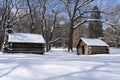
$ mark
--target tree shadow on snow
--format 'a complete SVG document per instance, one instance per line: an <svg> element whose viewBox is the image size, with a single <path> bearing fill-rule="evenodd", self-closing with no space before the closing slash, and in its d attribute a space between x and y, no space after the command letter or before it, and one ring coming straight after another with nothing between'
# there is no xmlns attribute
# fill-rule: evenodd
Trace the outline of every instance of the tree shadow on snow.
<svg viewBox="0 0 120 80"><path fill-rule="evenodd" d="M25 57L27 56L23 57L15 57L14 55L12 56L4 57L4 55L1 59L0 57L0 65L3 65L1 66L0 67L0 78L4 77L8 77L6 76L10 74L21 67L27 69L32 70L31 64L32 65L38 64L36 63L39 62L38 57L37 59L33 57L33 58L29 56Z"/></svg>
<svg viewBox="0 0 120 80"><path fill-rule="evenodd" d="M119 70L118 72L107 70L99 70L99 68L103 68L109 66L109 64L107 63L103 63L105 64L95 66L90 69L88 69L86 70L73 72L61 75L52 77L45 79L41 79L44 80L105 80L103 79L108 80L113 80L114 78L113 76L113 79L109 79L112 78L108 75L108 76L106 75L109 74L114 74L119 76L120 74ZM102 73L103 73L103 75L99 74ZM103 76L105 75L108 77L106 77ZM100 77L95 77L95 76L99 76Z"/></svg>

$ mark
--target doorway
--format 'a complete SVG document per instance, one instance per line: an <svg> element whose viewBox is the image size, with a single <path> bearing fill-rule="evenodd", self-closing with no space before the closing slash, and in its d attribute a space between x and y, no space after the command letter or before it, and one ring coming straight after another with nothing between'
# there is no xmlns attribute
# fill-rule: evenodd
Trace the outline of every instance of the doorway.
<svg viewBox="0 0 120 80"><path fill-rule="evenodd" d="M83 45L82 47L82 52L83 56L85 54L85 50Z"/></svg>

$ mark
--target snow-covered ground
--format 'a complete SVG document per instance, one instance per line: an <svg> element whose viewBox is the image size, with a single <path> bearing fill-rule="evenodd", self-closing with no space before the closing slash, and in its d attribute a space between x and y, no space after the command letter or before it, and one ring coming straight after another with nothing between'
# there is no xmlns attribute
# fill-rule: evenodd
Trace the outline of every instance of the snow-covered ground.
<svg viewBox="0 0 120 80"><path fill-rule="evenodd" d="M110 48L110 50L111 54L87 55L79 55L81 56L75 55L75 51L74 53L68 53L66 49L52 49L52 51L47 53L44 54L46 55L28 54L0 54L0 80L120 80L120 49Z"/></svg>

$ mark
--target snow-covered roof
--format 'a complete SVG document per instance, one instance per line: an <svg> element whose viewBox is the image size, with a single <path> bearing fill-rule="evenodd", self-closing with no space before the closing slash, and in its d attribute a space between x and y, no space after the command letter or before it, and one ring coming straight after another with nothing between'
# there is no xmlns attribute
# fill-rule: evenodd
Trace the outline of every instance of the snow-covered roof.
<svg viewBox="0 0 120 80"><path fill-rule="evenodd" d="M110 46L107 44L103 41L99 39L86 38L81 38L81 40L85 42L87 45L92 46Z"/></svg>
<svg viewBox="0 0 120 80"><path fill-rule="evenodd" d="M43 36L39 34L35 34L23 33L12 33L8 35L8 42L12 42L21 43L45 43L45 41L43 37L41 37Z"/></svg>

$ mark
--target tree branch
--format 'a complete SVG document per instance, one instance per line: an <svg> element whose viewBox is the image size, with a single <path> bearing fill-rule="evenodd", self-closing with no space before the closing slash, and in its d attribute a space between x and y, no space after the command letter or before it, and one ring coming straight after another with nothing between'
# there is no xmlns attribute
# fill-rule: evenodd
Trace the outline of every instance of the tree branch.
<svg viewBox="0 0 120 80"><path fill-rule="evenodd" d="M9 21L10 22L15 18L18 12L18 8L16 6L16 12L15 13Z"/></svg>
<svg viewBox="0 0 120 80"><path fill-rule="evenodd" d="M64 3L67 11L70 19L72 18L71 11L69 8L69 5L67 4L69 4L67 0L59 0L62 1Z"/></svg>
<svg viewBox="0 0 120 80"><path fill-rule="evenodd" d="M77 6L77 10L78 9L83 6L92 2L93 1L95 0L84 0L84 2L83 2L79 5Z"/></svg>
<svg viewBox="0 0 120 80"><path fill-rule="evenodd" d="M23 15L17 19L12 23L8 23L10 24L2 22L2 24L7 25L13 26L15 24L19 21L19 19L24 17L30 13L26 13L28 14Z"/></svg>
<svg viewBox="0 0 120 80"><path fill-rule="evenodd" d="M113 26L117 26L118 25L114 24L108 22L104 20L96 19L90 19L82 21L73 27L73 29L75 29L81 25L87 22L96 22L94 21L98 22L101 22L109 25L113 27Z"/></svg>
<svg viewBox="0 0 120 80"><path fill-rule="evenodd" d="M79 0L77 0L75 4L75 6L73 10L75 11L73 11L72 20L74 18L77 10L77 5L78 7Z"/></svg>
<svg viewBox="0 0 120 80"><path fill-rule="evenodd" d="M81 15L76 16L74 19L75 22L78 18L83 17L81 16L87 13L95 12L99 12L104 14L108 14L103 11L95 10L88 10L90 11L86 11L79 14Z"/></svg>

